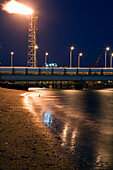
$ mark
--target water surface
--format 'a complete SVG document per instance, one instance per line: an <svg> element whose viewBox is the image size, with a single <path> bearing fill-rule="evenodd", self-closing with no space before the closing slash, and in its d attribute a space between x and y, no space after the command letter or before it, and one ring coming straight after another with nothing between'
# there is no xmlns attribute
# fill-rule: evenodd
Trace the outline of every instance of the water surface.
<svg viewBox="0 0 113 170"><path fill-rule="evenodd" d="M24 107L29 108L30 112L35 114L35 117L37 114L37 119L39 119L50 129L51 133L55 134L61 142L60 143L63 150L69 154L70 160L74 163L78 162L78 169L113 169L113 162L112 164L113 156L113 89L101 90L88 91L86 90L82 91L72 90L49 90L45 89L41 90L30 91L27 93L23 94L24 103L23 101Z"/></svg>

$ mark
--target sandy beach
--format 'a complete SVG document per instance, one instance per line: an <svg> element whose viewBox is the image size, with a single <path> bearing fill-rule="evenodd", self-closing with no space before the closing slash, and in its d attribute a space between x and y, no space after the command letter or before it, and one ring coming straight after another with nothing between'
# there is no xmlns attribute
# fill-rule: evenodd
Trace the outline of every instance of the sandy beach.
<svg viewBox="0 0 113 170"><path fill-rule="evenodd" d="M26 92L22 91L7 89L0 88L0 169L6 170L19 169L70 169L73 167L71 164L70 160L68 158L68 152L64 154L61 148L60 143L61 141L59 137L50 133L48 128L40 121L38 120L36 123L36 118L34 118L27 108L23 108L22 98L22 94Z"/></svg>
<svg viewBox="0 0 113 170"><path fill-rule="evenodd" d="M113 107L113 93L112 89L94 90L85 91L69 90L39 89L35 90L32 89L28 91L0 88L0 170L27 170L25 169L34 170L38 170L49 169L58 170L62 169L67 170L71 170L75 169L82 170L103 170L109 170L113 169L113 113L112 115Z"/></svg>

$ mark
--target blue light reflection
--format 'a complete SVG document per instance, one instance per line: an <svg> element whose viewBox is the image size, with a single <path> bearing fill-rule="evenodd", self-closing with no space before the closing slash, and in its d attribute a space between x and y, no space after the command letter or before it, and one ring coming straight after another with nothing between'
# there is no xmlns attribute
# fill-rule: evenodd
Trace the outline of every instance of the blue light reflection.
<svg viewBox="0 0 113 170"><path fill-rule="evenodd" d="M50 127L52 124L53 120L52 119L52 115L51 114L47 112L48 113L45 113L43 117L43 122L47 125L45 126Z"/></svg>

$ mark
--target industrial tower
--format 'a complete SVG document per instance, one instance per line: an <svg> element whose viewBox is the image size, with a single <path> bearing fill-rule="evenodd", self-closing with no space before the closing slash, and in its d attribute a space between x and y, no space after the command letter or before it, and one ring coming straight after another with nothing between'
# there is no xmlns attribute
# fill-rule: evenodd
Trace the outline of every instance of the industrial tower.
<svg viewBox="0 0 113 170"><path fill-rule="evenodd" d="M37 65L36 52L38 48L37 43L36 45L36 40L37 26L37 21L38 17L33 14L34 15L32 15L28 18L29 22L28 33L28 51L27 62L27 66L30 67L36 67Z"/></svg>

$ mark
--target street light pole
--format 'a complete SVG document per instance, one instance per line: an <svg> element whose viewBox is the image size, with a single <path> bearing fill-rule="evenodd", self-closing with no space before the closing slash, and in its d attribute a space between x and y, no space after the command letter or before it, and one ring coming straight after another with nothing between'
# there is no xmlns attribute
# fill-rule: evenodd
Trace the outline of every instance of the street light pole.
<svg viewBox="0 0 113 170"><path fill-rule="evenodd" d="M70 67L71 69L72 57L72 50L70 50Z"/></svg>
<svg viewBox="0 0 113 170"><path fill-rule="evenodd" d="M105 69L106 67L106 50L105 52Z"/></svg>
<svg viewBox="0 0 113 170"><path fill-rule="evenodd" d="M105 54L105 69L106 67L106 61L107 55L107 51L111 50L110 49L109 47L106 47Z"/></svg>
<svg viewBox="0 0 113 170"><path fill-rule="evenodd" d="M113 53L111 55L110 62L110 66L112 69L112 63Z"/></svg>
<svg viewBox="0 0 113 170"><path fill-rule="evenodd" d="M13 67L13 58L14 52L11 52L11 67Z"/></svg>
<svg viewBox="0 0 113 170"><path fill-rule="evenodd" d="M78 60L78 69L80 66L80 58L83 54L84 53L79 53Z"/></svg>
<svg viewBox="0 0 113 170"><path fill-rule="evenodd" d="M70 69L72 66L72 52L74 49L73 45L72 47L71 45L70 52Z"/></svg>
<svg viewBox="0 0 113 170"><path fill-rule="evenodd" d="M48 52L46 52L45 55L45 66L46 68L47 60Z"/></svg>
<svg viewBox="0 0 113 170"><path fill-rule="evenodd" d="M36 67L37 66L37 62L36 55L38 49L38 45L35 45L34 48L34 58L33 56L34 60L33 63L33 67Z"/></svg>

